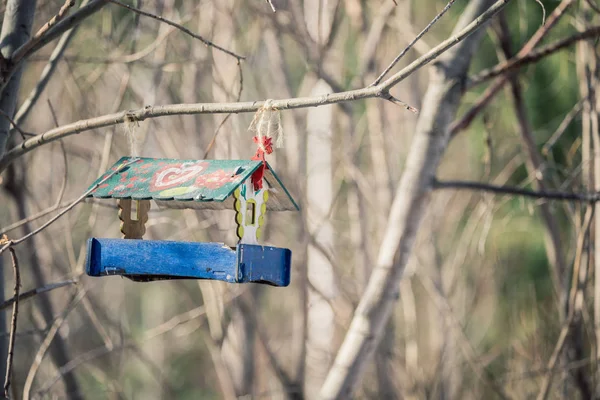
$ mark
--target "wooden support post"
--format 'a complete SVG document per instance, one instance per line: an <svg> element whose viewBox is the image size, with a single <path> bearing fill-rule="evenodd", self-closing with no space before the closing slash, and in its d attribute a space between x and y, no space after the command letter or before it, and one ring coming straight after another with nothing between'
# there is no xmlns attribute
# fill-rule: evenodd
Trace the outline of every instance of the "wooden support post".
<svg viewBox="0 0 600 400"><path fill-rule="evenodd" d="M148 211L150 208L150 200L145 200L118 199L119 214L118 214L121 221L120 229L124 236L124 239L142 239L145 232L145 224L148 219ZM134 200L136 204L135 214L132 218L132 210Z"/></svg>

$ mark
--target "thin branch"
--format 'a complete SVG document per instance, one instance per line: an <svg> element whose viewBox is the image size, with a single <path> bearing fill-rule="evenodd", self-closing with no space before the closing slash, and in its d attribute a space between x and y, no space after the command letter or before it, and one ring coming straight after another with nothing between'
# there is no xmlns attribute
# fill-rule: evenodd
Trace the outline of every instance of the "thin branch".
<svg viewBox="0 0 600 400"><path fill-rule="evenodd" d="M530 64L536 62L545 57L561 50L565 49L579 41L597 37L600 33L600 25L597 25L571 36L559 40L523 55L517 55L512 58L489 69L482 71L469 80L467 88L471 88L498 76L503 75Z"/></svg>
<svg viewBox="0 0 600 400"><path fill-rule="evenodd" d="M26 140L26 136L36 136L36 134L23 131L13 119L4 111L0 109L0 115L8 120L14 128L16 130L20 133L21 137L24 141Z"/></svg>
<svg viewBox="0 0 600 400"><path fill-rule="evenodd" d="M245 57L241 56L214 43L193 32L181 25L157 15L147 12L129 5L123 3L117 0L107 0L114 4L127 9L138 14L152 18L166 24L174 27L182 31L192 37L199 40L203 43L208 47L212 47L231 56L235 58L239 61L245 59Z"/></svg>
<svg viewBox="0 0 600 400"><path fill-rule="evenodd" d="M453 136L468 127L481 110L483 110L491 100L508 81L508 75L503 75L496 80L476 101L470 109L458 119L453 122L450 126L450 135ZM535 47L547 34L556 24L565 13L569 7L575 3L575 0L562 0L562 2L556 7L547 20L545 25L541 26L521 49L515 57L522 57L532 52Z"/></svg>
<svg viewBox="0 0 600 400"><path fill-rule="evenodd" d="M473 345L466 334L464 326L458 318L443 291L437 286L431 277L422 276L426 274L416 274L426 291L431 297L440 314L444 315L445 322L450 334L455 336L467 362L480 381L491 389L502 399L508 398L499 384L493 379L493 375L485 365L478 359Z"/></svg>
<svg viewBox="0 0 600 400"><path fill-rule="evenodd" d="M302 390L287 372L286 372L270 347L268 341L268 336L263 327L262 321L260 321L255 311L257 308L255 301L251 296L242 296L238 302L241 309L250 319L250 320L255 327L259 343L263 350L276 377L288 395L288 399L303 398Z"/></svg>
<svg viewBox="0 0 600 400"><path fill-rule="evenodd" d="M43 70L37 83L20 107L15 116L15 121L20 124L26 117L37 101L39 97L46 87L58 64L58 63L73 37L77 31L78 26L77 25L63 34L49 58L46 65ZM84 0L80 7L86 6L89 2L89 0Z"/></svg>
<svg viewBox="0 0 600 400"><path fill-rule="evenodd" d="M422 67L435 59L440 55L460 42L472 34L499 12L507 4L512 0L501 0L496 2L489 8L457 33L433 48L426 54L422 56L388 79L375 87L381 87L385 92Z"/></svg>
<svg viewBox="0 0 600 400"><path fill-rule="evenodd" d="M589 203L594 203L600 201L600 193L579 193L543 190L538 191L522 188L505 186L476 182L466 181L450 180L444 181L434 180L432 185L433 189L461 189L481 191L504 195L508 195L519 196L537 199L541 199L563 201L571 201Z"/></svg>
<svg viewBox="0 0 600 400"><path fill-rule="evenodd" d="M591 8L597 13L600 13L600 8L599 6L595 4L595 0L586 0L586 2L589 6Z"/></svg>
<svg viewBox="0 0 600 400"><path fill-rule="evenodd" d="M21 302L27 300L36 296L37 295L49 292L54 290L60 288L74 284L78 284L78 281L74 279L64 281L45 285L41 287L35 288L26 292L19 294L17 298L13 296L12 298L6 300L0 304L0 310L4 310L14 304L16 301Z"/></svg>
<svg viewBox="0 0 600 400"><path fill-rule="evenodd" d="M406 46L370 86L374 86L379 84L382 80L389 72L398 62L413 46L417 41L421 39L438 20L449 10L456 0L450 0L440 13L438 13L428 25Z"/></svg>
<svg viewBox="0 0 600 400"><path fill-rule="evenodd" d="M17 327L18 309L20 285L21 286L19 265L15 250L11 247L10 251L12 260L14 275L14 300L13 308L10 331L6 371L4 386L4 396L9 399L9 391L11 383L11 378L14 354L14 349Z"/></svg>
<svg viewBox="0 0 600 400"><path fill-rule="evenodd" d="M140 339L128 339L109 350L106 346L99 346L87 352L76 357L63 366L59 368L55 376L51 378L38 388L37 394L43 396L55 383L59 381L61 376L69 373L81 365L104 355L130 347L136 343L142 343L163 335L188 322L206 316L206 307L203 305L173 317L161 324L144 332ZM226 304L245 293L245 289L232 294L223 299L223 304Z"/></svg>
<svg viewBox="0 0 600 400"><path fill-rule="evenodd" d="M68 316L75 308L87 293L86 289L82 289L72 299L67 307L60 316L56 318L38 350L25 380L23 391L23 400L29 400L33 381L42 362L45 355L58 331Z"/></svg>
<svg viewBox="0 0 600 400"><path fill-rule="evenodd" d="M584 217L583 225L577 239L577 246L573 269L571 288L569 295L569 310L568 315L562 326L558 340L548 362L547 370L549 370L544 377L537 400L546 400L551 386L552 380L558 359L564 347L570 328L574 321L576 313L575 300L577 293L583 290L579 281L579 270L581 267L582 255L590 226L594 212L594 206L589 206Z"/></svg>
<svg viewBox="0 0 600 400"><path fill-rule="evenodd" d="M58 13L54 16L45 24L24 44L20 48L16 50L11 60L12 63L18 64L22 59L48 32L52 28L59 22L64 19L70 8L74 6L75 2L74 0L66 0L62 7L59 9Z"/></svg>
<svg viewBox="0 0 600 400"><path fill-rule="evenodd" d="M28 239L45 229L73 208L84 199L99 186L114 175L119 172L124 168L138 160L137 158L132 158L124 163L118 168L113 171L100 181L91 187L73 202L55 216L35 230L16 240L0 239L0 244L4 245L0 250L0 255L7 249Z"/></svg>
<svg viewBox="0 0 600 400"><path fill-rule="evenodd" d="M543 146L541 152L544 156L548 156L552 148L560 138L566 130L573 120L582 110L585 99L581 98L575 105L564 118L556 130L551 136L548 140Z"/></svg>
<svg viewBox="0 0 600 400"><path fill-rule="evenodd" d="M207 147L204 154L204 159L207 159L209 153L214 146L217 136L224 125L227 121L233 114L229 113L225 117L218 126L215 131L212 138ZM240 61L236 64L238 65L239 77L239 88L236 100L238 102L240 101L243 90L243 72Z"/></svg>
<svg viewBox="0 0 600 400"><path fill-rule="evenodd" d="M76 12L68 16L46 31L44 35L37 39L35 43L27 42L17 49L12 56L11 61L7 69L2 76L2 85L0 88L0 93L3 93L12 76L26 59L38 50L68 30L72 28L101 9L105 5L108 0L96 0L85 6L81 6Z"/></svg>
<svg viewBox="0 0 600 400"><path fill-rule="evenodd" d="M4 227L2 231L0 231L0 235L4 235L11 231L36 220L49 214L59 209L67 207L73 203L77 199L73 199L62 203L57 205L56 204L41 211L24 219L18 221L8 226ZM117 209L117 206L112 206L105 204L107 207Z"/></svg>
<svg viewBox="0 0 600 400"><path fill-rule="evenodd" d="M272 1L273 0L266 0L266 1L269 5L271 8L274 14L276 11L276 9Z"/></svg>

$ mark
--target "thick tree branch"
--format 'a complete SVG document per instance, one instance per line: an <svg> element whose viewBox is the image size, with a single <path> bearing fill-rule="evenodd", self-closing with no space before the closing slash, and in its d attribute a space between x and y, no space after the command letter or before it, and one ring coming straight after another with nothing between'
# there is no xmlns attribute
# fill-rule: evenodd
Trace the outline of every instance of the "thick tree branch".
<svg viewBox="0 0 600 400"><path fill-rule="evenodd" d="M133 120L137 121L164 116L179 115L256 112L264 106L264 101L252 102L218 103L179 104L160 106L147 106L141 109L120 112L76 122L53 129L32 138L11 149L0 161L0 173L4 170L13 160L42 145L64 137L90 130L114 125ZM499 11L499 10L511 0L500 0L476 19L448 39L437 46L388 79L376 86L342 92L310 97L275 100L271 101L271 106L279 110L314 107L376 97L399 102L389 94L390 89L410 75L468 37Z"/></svg>

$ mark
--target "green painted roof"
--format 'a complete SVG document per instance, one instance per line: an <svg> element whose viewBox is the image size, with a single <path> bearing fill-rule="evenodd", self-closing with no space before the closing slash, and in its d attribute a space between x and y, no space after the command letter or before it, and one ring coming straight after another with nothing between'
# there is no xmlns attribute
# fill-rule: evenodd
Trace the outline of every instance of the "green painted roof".
<svg viewBox="0 0 600 400"><path fill-rule="evenodd" d="M246 160L186 160L151 158L141 158L123 157L102 176L91 185L90 189L96 187L88 197L118 199L155 200L159 205L172 208L233 209L233 193L260 165L262 161ZM268 209L277 211L298 210L298 206L268 164L264 176L269 193ZM107 179L115 171L119 171Z"/></svg>

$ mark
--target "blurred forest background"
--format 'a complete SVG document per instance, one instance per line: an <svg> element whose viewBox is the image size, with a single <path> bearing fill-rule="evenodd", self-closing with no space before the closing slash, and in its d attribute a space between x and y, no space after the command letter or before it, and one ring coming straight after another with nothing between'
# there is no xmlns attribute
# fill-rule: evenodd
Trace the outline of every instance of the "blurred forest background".
<svg viewBox="0 0 600 400"><path fill-rule="evenodd" d="M600 181L599 105L595 96L600 80L600 5L592 0L513 0L482 28L457 102L456 123L442 127L451 138L437 169L437 178L406 268L400 267L399 298L391 292L392 311L373 356L358 361L365 367L353 387L353 399L600 398L600 261L593 256L600 243L592 201L558 201L545 199L544 193L580 193L580 200L594 200ZM32 238L12 246L19 262L21 293L40 287L45 292L20 300L8 397L15 398L156 399L317 399L380 255L391 208L420 119L432 113L424 99L435 63L415 71L391 89L393 96L423 112L414 113L393 101L377 98L280 111L285 144L268 159L303 210L268 214L265 244L292 249L292 284L287 288L187 280L138 283L117 277L89 278L83 272L88 237L120 237L116 203L86 199ZM12 48L8 13L19 13L17 6L34 8L33 34L58 14L63 20L89 4L96 7L72 30L28 53L21 78L16 73L2 95L0 132L8 133L7 151L43 133L75 121L152 105L230 102L309 97L367 87L447 4L432 0L334 0L274 1L252 0L125 0L129 5L185 26L190 31L245 58L240 60L171 26L110 1L8 0L0 8L3 22L0 48L6 60L24 41ZM0 233L14 240L34 231L76 199L114 162L125 155L190 159L248 159L254 154L249 113L167 116L102 127L53 141L6 161L1 158ZM233 211L162 210L152 205L145 239L235 242ZM459 0L406 54L391 72L396 72L450 36L464 10L477 2L483 11L493 3L485 0ZM3 331L0 373L5 374L13 303L4 304L0 327ZM13 297L14 276L10 253L3 252L4 299ZM504 62L546 46L550 50L509 70ZM457 180L493 184L496 190L457 190ZM477 106L498 79L505 80L486 106ZM533 47L518 53L536 33L541 36ZM527 197L510 191L516 188L529 190ZM552 52L561 39L569 42ZM3 59L2 72L12 66Z"/></svg>

